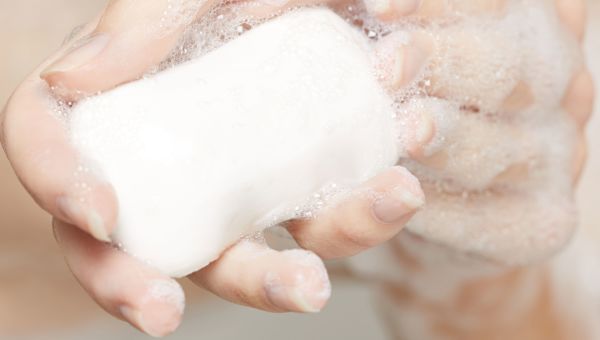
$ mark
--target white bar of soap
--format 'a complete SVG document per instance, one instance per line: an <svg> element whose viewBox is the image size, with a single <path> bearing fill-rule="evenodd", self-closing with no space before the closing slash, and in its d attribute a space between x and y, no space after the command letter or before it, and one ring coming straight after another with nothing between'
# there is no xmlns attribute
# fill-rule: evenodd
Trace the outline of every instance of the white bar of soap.
<svg viewBox="0 0 600 340"><path fill-rule="evenodd" d="M272 223L293 217L293 209L325 185L333 182L357 184L396 162L398 154L391 101L376 80L369 57L369 47L365 37L327 9L303 9L291 12L257 27L206 55L150 77L133 82L81 102L74 107L69 121L72 140L84 158L92 162L115 188L119 202L118 226L113 239L124 250L171 276L180 277L198 270L217 258L223 250L245 235L264 229Z"/></svg>

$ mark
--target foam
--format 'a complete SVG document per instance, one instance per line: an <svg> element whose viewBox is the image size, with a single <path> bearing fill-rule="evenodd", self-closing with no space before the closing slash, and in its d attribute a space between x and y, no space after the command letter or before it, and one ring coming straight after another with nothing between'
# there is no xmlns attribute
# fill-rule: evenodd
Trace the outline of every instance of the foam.
<svg viewBox="0 0 600 340"><path fill-rule="evenodd" d="M563 29L552 2L512 0L507 2L504 10L492 13L477 13L461 9L461 3L449 1L443 15L424 19L414 16L389 24L374 21L359 4L355 3L338 12L349 22L359 26L375 47L379 41L398 32L429 36L435 44L426 70L410 85L389 95L394 99L399 125L399 149L407 144L407 129L415 128L406 120L429 119L434 121L436 133L419 157L402 157L399 162L413 172L422 182L426 192L427 204L407 225L407 229L426 239L453 249L504 264L526 264L544 259L560 250L569 239L577 222L571 172L575 133L574 124L561 107L561 101L571 76L581 63L575 40ZM504 101L521 85L528 87L534 102L518 109L508 108Z"/></svg>

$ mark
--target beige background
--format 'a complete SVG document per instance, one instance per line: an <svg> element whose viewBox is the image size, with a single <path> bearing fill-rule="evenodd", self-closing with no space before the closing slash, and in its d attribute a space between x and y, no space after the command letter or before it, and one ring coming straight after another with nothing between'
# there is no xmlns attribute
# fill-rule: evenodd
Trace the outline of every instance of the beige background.
<svg viewBox="0 0 600 340"><path fill-rule="evenodd" d="M36 206L19 184L2 153L0 157L0 339L15 339L18 333L28 339L123 339L144 338L125 326L110 319L89 300L70 275L52 238L49 226L49 217ZM247 339L303 339L307 338L330 339L382 339L384 335L370 307L370 295L366 290L346 282L334 283L334 301L321 316L286 316L265 314L218 302L211 298L202 297L203 303L189 308L184 328L173 337L184 339L193 334L202 339L234 339L242 336ZM4 104L14 87L39 63L57 47L72 28L86 21L103 6L104 0L0 0L0 107ZM582 227L595 228L600 218L599 200L600 184L598 178L600 171L600 120L597 116L590 125L591 159L580 189L580 206L582 213ZM586 40L587 53L596 79L600 79L600 48L600 3L593 3L590 8L591 30ZM225 327L230 318L234 327Z"/></svg>

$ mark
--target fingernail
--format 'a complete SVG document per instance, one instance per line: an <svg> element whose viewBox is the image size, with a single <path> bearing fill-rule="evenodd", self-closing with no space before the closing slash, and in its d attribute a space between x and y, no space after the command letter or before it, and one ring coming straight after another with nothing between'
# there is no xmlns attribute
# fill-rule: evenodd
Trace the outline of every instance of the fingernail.
<svg viewBox="0 0 600 340"><path fill-rule="evenodd" d="M177 329L181 321L181 311L172 305L167 303L158 301L158 302L144 305L143 311L127 306L123 306L119 308L121 314L127 321L135 326L145 333L153 337L163 337L170 334Z"/></svg>
<svg viewBox="0 0 600 340"><path fill-rule="evenodd" d="M119 309L123 317L129 322L144 332L154 337L163 337L175 331L180 325L185 306L185 295L180 285L176 282L172 280L154 280L149 283L146 293L138 308L134 308L126 305L121 306Z"/></svg>
<svg viewBox="0 0 600 340"><path fill-rule="evenodd" d="M423 110L409 120L410 124L408 125L410 130L406 134L405 146L409 154L412 158L419 159L424 156L425 149L432 140L435 133L435 124L429 112Z"/></svg>
<svg viewBox="0 0 600 340"><path fill-rule="evenodd" d="M304 293L300 292L296 289L286 289L281 287L273 286L269 292L269 299L274 305L278 306L287 311L295 311L307 313L316 313L320 311L320 308L311 304Z"/></svg>
<svg viewBox="0 0 600 340"><path fill-rule="evenodd" d="M110 240L103 218L95 211L83 206L80 202L68 197L60 197L57 201L57 207L67 221L76 225L85 227L90 235L96 239L103 242L110 242Z"/></svg>
<svg viewBox="0 0 600 340"><path fill-rule="evenodd" d="M421 0L393 0L393 5L398 15L402 15L402 16L411 14L417 11L421 5Z"/></svg>
<svg viewBox="0 0 600 340"><path fill-rule="evenodd" d="M432 118L428 112L423 112L419 117L419 121L417 124L415 132L416 143L418 143L420 147L422 147L429 143L434 135L435 125Z"/></svg>
<svg viewBox="0 0 600 340"><path fill-rule="evenodd" d="M110 39L108 34L103 33L91 36L78 43L61 57L41 72L40 76L44 78L53 73L64 72L70 71L82 67L102 52L106 47Z"/></svg>
<svg viewBox="0 0 600 340"><path fill-rule="evenodd" d="M413 192L412 189L405 186L401 186L394 189L385 196L380 199L375 201L373 207L373 212L375 216L380 222L387 223L395 223L400 221L408 215L424 205L425 201L422 192Z"/></svg>
<svg viewBox="0 0 600 340"><path fill-rule="evenodd" d="M418 76L422 72L425 65L426 65L431 54L431 45L427 38L419 36L413 38L411 43L398 49L395 54L393 61L392 72L392 87L398 89L408 84Z"/></svg>
<svg viewBox="0 0 600 340"><path fill-rule="evenodd" d="M295 272L293 278L285 284L282 278L273 273L268 273L265 282L267 297L272 304L281 308L282 310L309 313L315 313L319 312L323 309L331 294L331 288L327 272L320 259L313 253L298 249L284 252L284 255L302 264Z"/></svg>
<svg viewBox="0 0 600 340"><path fill-rule="evenodd" d="M389 13L391 10L391 1L393 0L366 0L364 1L365 5L369 11L370 12L378 16L384 15Z"/></svg>
<svg viewBox="0 0 600 340"><path fill-rule="evenodd" d="M367 7L368 11L377 16L384 19L389 19L400 16L408 15L418 10L420 6L421 0L365 0L365 6Z"/></svg>

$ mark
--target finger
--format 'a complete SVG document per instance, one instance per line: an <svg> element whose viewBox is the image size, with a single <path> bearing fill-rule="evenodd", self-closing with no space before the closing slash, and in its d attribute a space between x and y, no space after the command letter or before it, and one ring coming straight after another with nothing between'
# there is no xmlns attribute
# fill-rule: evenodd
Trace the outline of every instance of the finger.
<svg viewBox="0 0 600 340"><path fill-rule="evenodd" d="M484 113L501 111L508 113L520 112L531 107L535 102L535 96L531 85L520 71L521 64L520 50L514 48L514 44L503 31L482 31L459 28L447 28L436 33L434 49L439 52L430 62L430 73L426 81L425 90L432 96L460 102L464 110L474 113ZM503 52L498 54L498 46L503 46Z"/></svg>
<svg viewBox="0 0 600 340"><path fill-rule="evenodd" d="M416 12L416 16L428 18L436 18L451 14L483 15L496 14L502 14L506 8L508 1L506 0L456 0L450 1L428 0L422 0L420 6Z"/></svg>
<svg viewBox="0 0 600 340"><path fill-rule="evenodd" d="M139 77L163 59L176 44L186 25L198 14L205 12L212 6L215 0L201 1L179 1L177 5L168 0L147 0L142 2L135 0L113 0L109 4L95 30L85 38L78 41L56 61L41 72L41 77L51 85L60 90L61 95L71 99L109 89L117 85Z"/></svg>
<svg viewBox="0 0 600 340"><path fill-rule="evenodd" d="M184 307L184 293L177 282L140 263L109 245L97 241L73 227L55 220L54 227L56 237L65 255L66 260L72 272L83 287L98 304L109 313L118 318L128 322L142 331L152 336L164 336L174 331L179 325Z"/></svg>
<svg viewBox="0 0 600 340"><path fill-rule="evenodd" d="M406 166L419 177L434 178L445 183L444 190L471 191L478 191L487 189L491 186L502 185L508 181L527 178L529 165L538 153L531 136L524 132L512 122L499 120L492 123L485 116L474 114L470 114L447 103L445 107L434 102L423 101L423 104L415 104L421 107L422 111L433 117L435 132L433 140L426 144L420 153L411 153L411 159L405 159L400 163ZM470 138L463 138L466 132Z"/></svg>
<svg viewBox="0 0 600 340"><path fill-rule="evenodd" d="M504 106L509 110L513 110L528 106L533 100L530 86L522 80L523 76L520 70L521 57L522 51L516 47L511 34L507 34L505 30L489 29L480 29L469 26L458 25L445 28L433 33L435 56L430 62L429 75L425 84L425 90L432 96L459 102L467 109L473 112L494 112ZM497 53L500 45L503 53Z"/></svg>
<svg viewBox="0 0 600 340"><path fill-rule="evenodd" d="M583 0L555 0L557 13L563 24L580 42L583 41L585 31L586 19L586 2Z"/></svg>
<svg viewBox="0 0 600 340"><path fill-rule="evenodd" d="M460 124L461 114L457 105L434 97L414 97L398 106L397 113L397 119L400 121L398 135L398 146L401 151L405 147L410 158L420 161L425 160L439 152L444 151L445 147L446 141L452 138Z"/></svg>
<svg viewBox="0 0 600 340"><path fill-rule="evenodd" d="M18 177L25 187L40 206L54 216L82 228L99 240L107 241L116 224L117 202L115 194L111 186L102 180L88 167L83 165L77 154L70 144L63 121L58 117L59 111L51 109L55 103L46 84L36 76L32 76L17 89L5 107L1 131L4 149Z"/></svg>
<svg viewBox="0 0 600 340"><path fill-rule="evenodd" d="M433 49L433 41L429 35L416 32L410 35L401 32L397 32L384 37L378 42L374 52L375 66L379 77L385 86L391 91L398 91L403 89L417 79L423 72L425 67L429 64Z"/></svg>
<svg viewBox="0 0 600 340"><path fill-rule="evenodd" d="M365 0L364 3L368 13L383 21L392 21L414 13L418 10L421 4L421 0Z"/></svg>
<svg viewBox="0 0 600 340"><path fill-rule="evenodd" d="M507 112L518 112L531 106L535 101L534 92L530 83L522 72L522 48L514 41L523 38L510 32L504 21L499 21L486 29L477 28L472 25L454 25L435 32L435 42L436 56L431 63L431 73L427 90L429 94L437 97L460 101L466 106L485 112L494 112L499 108ZM580 1L565 1L563 12L571 13ZM479 1L480 4L489 4L494 1ZM577 15L580 21L584 20L582 15ZM503 53L497 53L500 45Z"/></svg>
<svg viewBox="0 0 600 340"><path fill-rule="evenodd" d="M398 106L397 116L399 121L398 144L399 149L406 148L409 157L405 157L401 162L420 178L434 178L450 183L458 190L481 190L492 185L497 186L514 181L524 181L527 177L530 163L535 153L531 138L511 122L499 121L492 123L485 117L471 112L455 103L432 97L414 97ZM464 138L465 132L468 132L469 138Z"/></svg>
<svg viewBox="0 0 600 340"><path fill-rule="evenodd" d="M574 75L566 92L562 102L562 106L569 114L573 118L580 129L584 129L592 114L594 102L594 92L595 94L593 79L589 71L583 70Z"/></svg>
<svg viewBox="0 0 600 340"><path fill-rule="evenodd" d="M220 259L200 271L188 276L192 281L219 296L234 303L273 312L317 312L323 308L330 296L331 289L327 273L323 263L314 253L304 250L296 249L279 252L269 248L264 243L260 243L250 240L245 240L235 245L224 253Z"/></svg>
<svg viewBox="0 0 600 340"><path fill-rule="evenodd" d="M394 167L386 171L369 181L348 198L336 206L324 211L314 219L308 220L294 220L288 226L288 230L301 247L312 250L320 256L326 259L350 256L382 243L392 238L402 229L404 225L424 203L425 198L417 179L405 169L401 167Z"/></svg>

